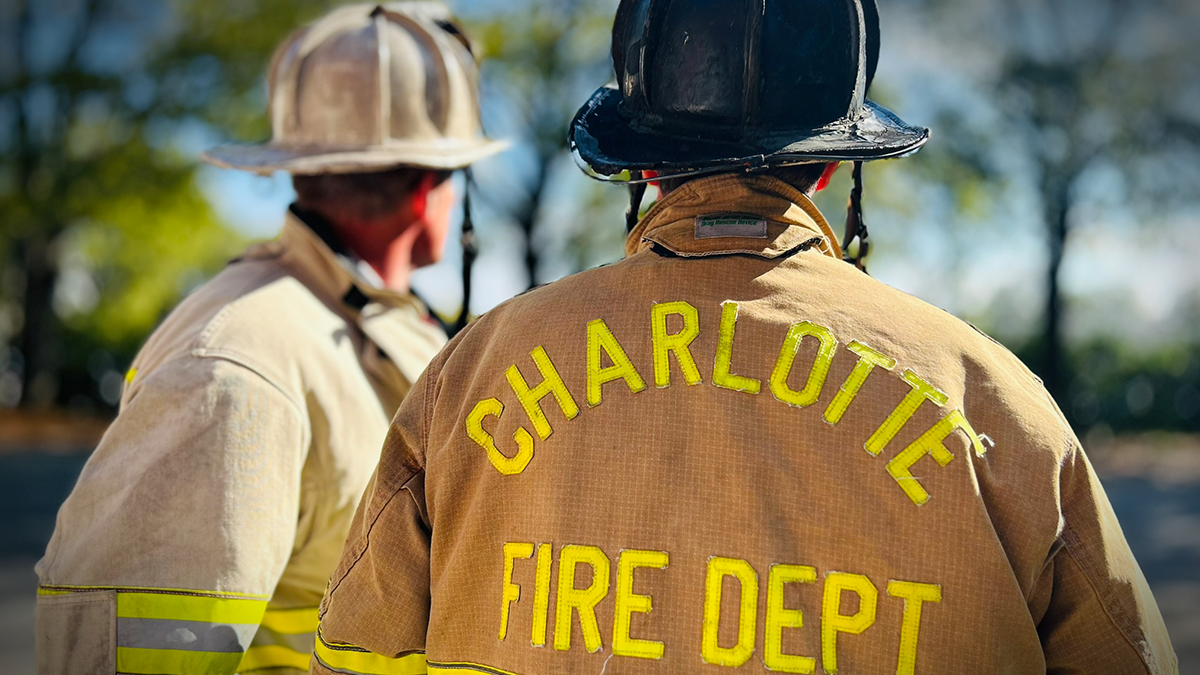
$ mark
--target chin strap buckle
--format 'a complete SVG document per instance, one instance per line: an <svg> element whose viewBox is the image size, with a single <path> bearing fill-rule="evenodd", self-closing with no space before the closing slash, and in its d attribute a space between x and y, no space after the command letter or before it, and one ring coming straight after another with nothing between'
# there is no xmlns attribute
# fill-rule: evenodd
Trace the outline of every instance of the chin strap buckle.
<svg viewBox="0 0 1200 675"><path fill-rule="evenodd" d="M745 159L743 163L743 168L746 173L751 174L759 173L770 168L766 155L759 154Z"/></svg>
<svg viewBox="0 0 1200 675"><path fill-rule="evenodd" d="M853 178L854 184L851 194L847 212L846 231L843 247L845 261L853 265L863 272L867 273L865 259L869 254L871 247L868 229L863 216L862 200L863 196L863 178L862 174L863 162L857 160L853 165ZM852 255L851 251L852 245L857 240L857 252Z"/></svg>

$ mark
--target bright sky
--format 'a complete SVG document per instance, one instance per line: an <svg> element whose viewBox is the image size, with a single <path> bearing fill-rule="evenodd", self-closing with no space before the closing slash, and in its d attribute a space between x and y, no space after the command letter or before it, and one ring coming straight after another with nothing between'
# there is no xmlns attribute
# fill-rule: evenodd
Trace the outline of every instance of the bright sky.
<svg viewBox="0 0 1200 675"><path fill-rule="evenodd" d="M867 168L869 217L877 250L871 273L885 282L981 324L1001 338L1023 338L1035 330L1041 310L1046 258L1037 195L1021 145L998 143L994 159L1008 183L988 187L992 197L981 217L965 222L946 188L913 176L923 156ZM1120 172L1099 171L1086 182L1087 206L1078 211L1062 279L1071 304L1069 331L1073 336L1114 335L1152 347L1161 343L1200 337L1200 215L1195 211L1178 211L1167 221L1140 227L1124 207ZM982 125L995 123L998 112L972 89L973 70L987 65L929 40L927 31L910 17L890 15L884 7L885 41L877 88L907 121L933 127L932 145L943 141L934 119L949 99L967 117ZM203 175L204 190L225 220L249 237L268 238L277 232L292 194L286 175L262 178L236 172L207 169ZM485 311L526 289L522 237L482 207L475 214L484 249L476 271L475 313ZM444 263L419 272L413 281L418 291L439 310L453 315L461 301L458 238L452 235ZM558 167L545 212L555 216L550 222L568 222L574 206L588 191L588 180L568 163ZM519 168L527 153L520 148L478 169L480 181L501 180ZM842 223L847 185L844 175L819 202L836 229ZM626 192L613 186L606 210L612 212L611 227L619 233ZM571 271L572 261L555 257L562 246L550 245L545 269L557 275ZM620 257L619 236L609 237L596 259L611 261ZM959 56L955 71L943 67ZM542 234L553 241L557 232Z"/></svg>

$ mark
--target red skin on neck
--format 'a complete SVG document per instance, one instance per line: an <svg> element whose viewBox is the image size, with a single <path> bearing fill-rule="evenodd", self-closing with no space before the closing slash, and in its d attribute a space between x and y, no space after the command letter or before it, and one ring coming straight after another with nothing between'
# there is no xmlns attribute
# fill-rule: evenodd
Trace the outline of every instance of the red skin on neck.
<svg viewBox="0 0 1200 675"><path fill-rule="evenodd" d="M431 173L417 184L410 199L393 213L377 220L339 219L334 221L333 228L343 243L381 277L388 289L400 292L409 292L412 272L416 269L439 262L442 258L455 200L454 183L450 179L434 186L435 177Z"/></svg>

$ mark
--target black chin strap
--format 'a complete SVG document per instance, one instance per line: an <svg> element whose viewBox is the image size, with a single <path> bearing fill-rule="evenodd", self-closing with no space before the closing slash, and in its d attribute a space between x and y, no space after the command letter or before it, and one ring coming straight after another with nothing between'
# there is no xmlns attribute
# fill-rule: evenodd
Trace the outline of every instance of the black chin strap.
<svg viewBox="0 0 1200 675"><path fill-rule="evenodd" d="M639 183L630 186L631 196L631 203L626 215L626 230L627 234L631 232L639 222L641 205L647 188L646 183ZM631 172L633 180L640 180L643 176L642 172L638 171Z"/></svg>
<svg viewBox="0 0 1200 675"><path fill-rule="evenodd" d="M462 312L453 328L453 336L465 329L470 319L470 303L472 292L472 273L475 262L478 256L478 244L471 213L471 195L473 184L473 176L471 171L469 167L465 171L465 186L464 190L462 232L461 242L463 255L462 276L463 298Z"/></svg>
<svg viewBox="0 0 1200 675"><path fill-rule="evenodd" d="M851 194L848 208L846 224L846 232L843 249L845 261L853 265L866 274L865 260L871 249L868 229L863 216L862 200L863 196L863 162L859 161L853 163L853 178L854 184ZM858 246L856 255L851 255L851 245L858 240Z"/></svg>

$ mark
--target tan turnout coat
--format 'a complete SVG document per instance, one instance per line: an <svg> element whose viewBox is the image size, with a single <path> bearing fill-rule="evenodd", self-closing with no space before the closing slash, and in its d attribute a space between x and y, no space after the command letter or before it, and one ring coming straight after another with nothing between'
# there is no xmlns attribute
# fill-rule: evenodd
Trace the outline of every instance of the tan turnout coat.
<svg viewBox="0 0 1200 675"><path fill-rule="evenodd" d="M479 320L437 357L398 414L325 600L313 671L319 673L468 672L523 675L759 672L952 675L1061 673L1173 675L1178 668L1159 612L1085 452L1038 380L1003 347L944 312L873 280L840 260L837 240L808 198L774 178L724 176L693 181L660 202L629 237L625 261L578 275L512 300Z"/></svg>
<svg viewBox="0 0 1200 675"><path fill-rule="evenodd" d="M41 563L36 642L39 673L71 675L125 672L170 675L247 672L271 668L273 673L306 672L316 624L316 609L341 550L355 508L377 462L390 417L445 337L416 298L372 289L308 227L291 215L280 240L254 248L181 304L155 333L135 360L117 418L87 464L76 487L60 511L54 536Z"/></svg>

